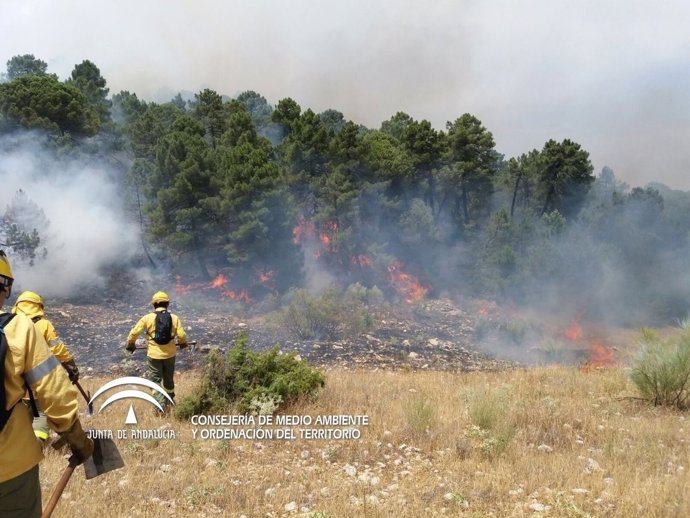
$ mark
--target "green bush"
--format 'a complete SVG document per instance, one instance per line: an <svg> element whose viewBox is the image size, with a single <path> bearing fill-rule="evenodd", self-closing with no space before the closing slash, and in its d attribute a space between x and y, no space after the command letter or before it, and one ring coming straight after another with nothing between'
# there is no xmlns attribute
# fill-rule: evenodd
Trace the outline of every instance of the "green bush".
<svg viewBox="0 0 690 518"><path fill-rule="evenodd" d="M468 407L468 411L471 422L480 429L490 431L500 427L508 415L509 405L507 398L504 394L484 389L469 395Z"/></svg>
<svg viewBox="0 0 690 518"><path fill-rule="evenodd" d="M664 340L655 335L651 330L643 329L643 334L640 350L629 371L629 377L643 396L657 405L674 406L680 409L687 409L690 395L690 330L684 330L680 335Z"/></svg>
<svg viewBox="0 0 690 518"><path fill-rule="evenodd" d="M436 409L432 401L425 397L420 395L407 403L405 408L405 412L409 429L412 435L416 437L423 435L426 431L432 427L436 419Z"/></svg>
<svg viewBox="0 0 690 518"><path fill-rule="evenodd" d="M280 326L298 339L327 339L334 340L346 335L359 334L368 330L373 326L373 320L369 311L370 306L378 305L382 299L382 293L376 287L368 289L358 284L352 284L344 292L333 286L329 287L322 293L318 295L313 294L304 289L294 289L287 294L284 300L284 305L278 314L277 319Z"/></svg>
<svg viewBox="0 0 690 518"><path fill-rule="evenodd" d="M176 406L175 415L178 419L189 419L192 415L210 412L222 412L229 406L235 404L239 412L248 413L260 407L264 407L267 401L273 402L275 409L292 404L302 398L314 396L325 383L325 375L296 358L294 354L282 354L277 346L270 350L262 353L248 349L246 333L240 333L233 348L223 355L217 351L210 351L200 386L190 395L186 397Z"/></svg>

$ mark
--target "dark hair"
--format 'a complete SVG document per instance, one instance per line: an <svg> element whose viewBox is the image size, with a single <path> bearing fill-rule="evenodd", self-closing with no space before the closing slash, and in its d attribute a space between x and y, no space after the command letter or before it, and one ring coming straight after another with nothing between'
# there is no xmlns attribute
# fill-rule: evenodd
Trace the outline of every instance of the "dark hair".
<svg viewBox="0 0 690 518"><path fill-rule="evenodd" d="M162 307L167 309L169 305L169 302L155 302L154 304L153 302L153 307L157 309L157 308Z"/></svg>

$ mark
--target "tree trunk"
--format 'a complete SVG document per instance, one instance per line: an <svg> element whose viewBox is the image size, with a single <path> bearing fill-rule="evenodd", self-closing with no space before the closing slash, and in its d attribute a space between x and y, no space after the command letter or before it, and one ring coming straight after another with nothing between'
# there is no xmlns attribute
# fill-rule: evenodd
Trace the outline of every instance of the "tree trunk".
<svg viewBox="0 0 690 518"><path fill-rule="evenodd" d="M461 193L462 203L464 222L466 225L469 224L470 217L469 214L468 201L467 186L466 182L465 173L463 173L461 177Z"/></svg>
<svg viewBox="0 0 690 518"><path fill-rule="evenodd" d="M552 184L547 192L547 193L543 207L541 213L542 216L546 213L552 201L553 196L555 192L555 188Z"/></svg>
<svg viewBox="0 0 690 518"><path fill-rule="evenodd" d="M512 199L511 205L510 216L511 220L513 219L515 206L516 204L517 194L519 187L520 182L522 175L521 171L517 176L515 183Z"/></svg>

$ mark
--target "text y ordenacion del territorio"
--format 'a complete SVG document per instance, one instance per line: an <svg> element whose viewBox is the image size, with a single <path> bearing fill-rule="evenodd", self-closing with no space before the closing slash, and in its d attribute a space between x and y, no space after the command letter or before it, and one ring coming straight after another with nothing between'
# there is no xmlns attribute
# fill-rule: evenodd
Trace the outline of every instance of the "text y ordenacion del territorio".
<svg viewBox="0 0 690 518"><path fill-rule="evenodd" d="M191 419L193 438L203 440L221 439L226 440L295 440L299 439L310 440L346 440L359 439L361 435L361 427L370 425L368 415L333 414L312 416L308 415L230 415L194 415Z"/></svg>

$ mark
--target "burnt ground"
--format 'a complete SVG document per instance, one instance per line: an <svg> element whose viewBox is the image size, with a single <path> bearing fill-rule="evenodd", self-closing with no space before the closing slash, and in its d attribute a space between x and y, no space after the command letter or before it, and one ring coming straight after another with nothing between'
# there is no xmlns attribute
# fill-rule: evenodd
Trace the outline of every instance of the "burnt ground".
<svg viewBox="0 0 690 518"><path fill-rule="evenodd" d="M636 342L631 334L579 321L566 316L548 319L544 314L531 315L481 300L452 301L448 299L429 299L413 304L389 304L371 313L373 326L366 332L355 334L341 333L336 339L298 339L283 329L266 309L212 298L193 298L181 296L173 300L172 311L180 316L190 339L198 344L178 354L177 369L184 370L203 366L208 350L217 349L224 352L231 348L240 331L247 334L249 347L260 352L278 345L283 352L296 354L313 365L322 368L436 370L459 372L503 370L537 363L608 366L618 363L624 358L625 344ZM146 367L144 349L129 355L124 349L127 334L138 318L150 309L147 301L126 302L112 299L99 304L48 302L47 313L84 372L95 374L141 375Z"/></svg>
<svg viewBox="0 0 690 518"><path fill-rule="evenodd" d="M283 352L294 352L311 364L323 368L414 369L457 371L499 370L516 366L515 362L500 359L479 350L475 337L476 316L448 300L430 300L412 305L389 306L375 314L372 328L365 333L328 340L300 340L284 332L267 315L253 315L234 305L199 300L176 304L170 309L180 317L190 339L197 342L196 346L178 354L177 368L183 370L202 366L209 349L227 350L241 331L247 332L251 349L266 350L278 344ZM150 309L145 303L136 304L113 300L100 304L50 303L46 310L47 317L53 322L58 332L74 355L80 368L89 373L141 374L145 368L145 351L139 350L132 355L124 351L127 333L139 317Z"/></svg>

